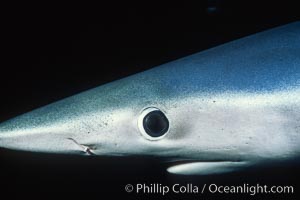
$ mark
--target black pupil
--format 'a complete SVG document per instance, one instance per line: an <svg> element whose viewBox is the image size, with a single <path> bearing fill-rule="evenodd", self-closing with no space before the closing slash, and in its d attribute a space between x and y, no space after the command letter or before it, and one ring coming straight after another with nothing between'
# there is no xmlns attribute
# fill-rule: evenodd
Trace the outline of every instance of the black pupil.
<svg viewBox="0 0 300 200"><path fill-rule="evenodd" d="M146 132L148 134L153 137L159 137L165 134L168 130L169 126L169 122L163 112L157 110L149 113L144 117L143 121L143 125Z"/></svg>

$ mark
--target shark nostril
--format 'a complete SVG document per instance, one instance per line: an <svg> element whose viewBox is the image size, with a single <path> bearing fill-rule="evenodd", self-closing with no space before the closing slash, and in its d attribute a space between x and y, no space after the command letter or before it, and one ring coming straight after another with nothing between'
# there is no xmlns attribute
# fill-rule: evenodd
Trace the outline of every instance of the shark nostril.
<svg viewBox="0 0 300 200"><path fill-rule="evenodd" d="M95 155L93 151L94 150L96 150L96 148L92 146L88 145L79 144L75 139L71 138L66 138L74 142L77 146L81 148L82 150L83 151L89 155Z"/></svg>

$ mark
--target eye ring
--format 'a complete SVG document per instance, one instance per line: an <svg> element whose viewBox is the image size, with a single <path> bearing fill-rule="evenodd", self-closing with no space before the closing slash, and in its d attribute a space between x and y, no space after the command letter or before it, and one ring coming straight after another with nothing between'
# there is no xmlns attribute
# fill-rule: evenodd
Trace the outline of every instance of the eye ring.
<svg viewBox="0 0 300 200"><path fill-rule="evenodd" d="M138 119L138 127L140 132L146 139L151 140L159 140L166 136L169 131L169 121L167 117L164 112L163 112L159 109L155 107L148 107L142 111Z"/></svg>

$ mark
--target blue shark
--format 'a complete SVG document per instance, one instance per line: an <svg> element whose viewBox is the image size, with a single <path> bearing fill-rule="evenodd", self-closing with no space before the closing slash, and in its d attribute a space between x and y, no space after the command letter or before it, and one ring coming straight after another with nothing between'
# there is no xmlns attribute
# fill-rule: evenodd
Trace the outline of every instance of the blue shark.
<svg viewBox="0 0 300 200"><path fill-rule="evenodd" d="M300 157L300 22L295 22L252 35L173 61L151 69L98 87L61 100L11 119L0 124L0 147L14 150L63 154L71 154L101 156L152 156L171 162L167 172L186 175L223 173L278 160L283 161Z"/></svg>

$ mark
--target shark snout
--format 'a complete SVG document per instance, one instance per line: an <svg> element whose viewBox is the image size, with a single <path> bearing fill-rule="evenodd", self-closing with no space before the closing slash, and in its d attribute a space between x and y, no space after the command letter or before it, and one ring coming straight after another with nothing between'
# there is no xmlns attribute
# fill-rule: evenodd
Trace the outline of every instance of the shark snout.
<svg viewBox="0 0 300 200"><path fill-rule="evenodd" d="M24 118L17 118L5 122L0 124L0 148L5 148L15 150L28 151L35 152L58 153L72 153L81 151L79 147L72 141L67 138L73 137L73 133L68 130L63 124L54 124L52 125L41 122L37 123L33 123L32 121L24 120Z"/></svg>

